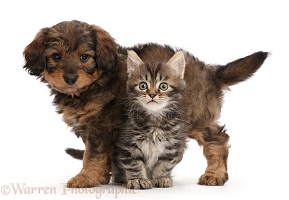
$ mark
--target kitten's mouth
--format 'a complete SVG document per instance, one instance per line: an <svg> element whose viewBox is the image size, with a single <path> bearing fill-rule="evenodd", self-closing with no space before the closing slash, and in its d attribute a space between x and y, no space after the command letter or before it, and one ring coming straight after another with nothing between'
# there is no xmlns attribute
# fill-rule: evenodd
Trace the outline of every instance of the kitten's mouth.
<svg viewBox="0 0 289 200"><path fill-rule="evenodd" d="M146 104L153 103L158 103L158 102L152 99L153 100L151 100Z"/></svg>

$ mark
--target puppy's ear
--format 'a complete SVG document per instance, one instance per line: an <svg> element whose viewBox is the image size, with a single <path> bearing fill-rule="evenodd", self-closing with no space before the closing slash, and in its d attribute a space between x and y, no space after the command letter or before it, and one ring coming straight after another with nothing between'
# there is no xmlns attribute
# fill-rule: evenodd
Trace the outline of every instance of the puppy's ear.
<svg viewBox="0 0 289 200"><path fill-rule="evenodd" d="M45 36L48 30L47 28L43 29L37 34L32 42L25 48L24 52L23 52L26 63L23 68L27 70L28 71L30 75L40 76L43 71L44 71L45 63L44 51L45 49Z"/></svg>
<svg viewBox="0 0 289 200"><path fill-rule="evenodd" d="M114 39L114 38L111 37L109 33L97 26L93 26L93 29L92 34L93 32L95 39L96 37L96 62L98 65L98 67L104 71L109 71L111 72L116 70L118 60L117 55L117 45Z"/></svg>

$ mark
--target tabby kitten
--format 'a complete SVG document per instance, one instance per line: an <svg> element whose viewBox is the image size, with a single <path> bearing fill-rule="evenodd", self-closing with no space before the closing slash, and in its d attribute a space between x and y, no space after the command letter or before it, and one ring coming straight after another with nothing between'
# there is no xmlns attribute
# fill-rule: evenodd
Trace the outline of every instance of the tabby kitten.
<svg viewBox="0 0 289 200"><path fill-rule="evenodd" d="M134 51L128 51L127 66L128 75L127 88L127 116L128 118L122 129L119 137L116 142L115 156L116 160L115 166L118 172L115 182L122 182L126 183L126 187L132 189L148 189L153 187L173 187L173 182L171 175L171 171L181 159L186 146L187 129L188 125L185 119L182 106L182 98L179 92L185 89L184 75L185 67L185 62L184 55L182 51L177 52L167 63L144 63Z"/></svg>

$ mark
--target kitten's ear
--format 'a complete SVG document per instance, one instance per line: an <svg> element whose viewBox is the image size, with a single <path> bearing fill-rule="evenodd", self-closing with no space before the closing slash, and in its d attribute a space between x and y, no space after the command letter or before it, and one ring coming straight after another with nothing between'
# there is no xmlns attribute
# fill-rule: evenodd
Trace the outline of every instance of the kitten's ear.
<svg viewBox="0 0 289 200"><path fill-rule="evenodd" d="M184 78L185 68L185 60L184 55L182 51L177 51L179 52L176 52L172 58L166 63L170 68L171 72L178 77L182 79Z"/></svg>
<svg viewBox="0 0 289 200"><path fill-rule="evenodd" d="M136 53L132 50L128 50L127 65L127 69L128 77L130 77L132 72L136 70L137 69L139 69L139 65L143 64L143 62Z"/></svg>

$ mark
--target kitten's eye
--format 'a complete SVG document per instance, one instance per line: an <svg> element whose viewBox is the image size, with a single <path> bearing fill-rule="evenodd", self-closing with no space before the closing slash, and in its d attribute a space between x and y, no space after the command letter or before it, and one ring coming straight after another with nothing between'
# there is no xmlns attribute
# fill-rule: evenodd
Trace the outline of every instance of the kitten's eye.
<svg viewBox="0 0 289 200"><path fill-rule="evenodd" d="M80 56L80 60L84 62L87 61L89 56L87 54L83 54Z"/></svg>
<svg viewBox="0 0 289 200"><path fill-rule="evenodd" d="M168 89L168 84L166 83L162 83L159 85L159 89L165 91Z"/></svg>
<svg viewBox="0 0 289 200"><path fill-rule="evenodd" d="M146 83L145 82L141 82L139 85L139 89L142 90L146 90L148 87Z"/></svg>
<svg viewBox="0 0 289 200"><path fill-rule="evenodd" d="M61 60L62 59L62 55L59 53L54 53L52 56L54 61L57 62Z"/></svg>

